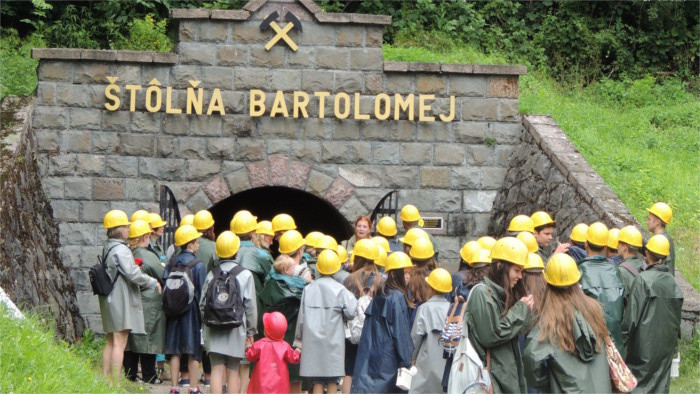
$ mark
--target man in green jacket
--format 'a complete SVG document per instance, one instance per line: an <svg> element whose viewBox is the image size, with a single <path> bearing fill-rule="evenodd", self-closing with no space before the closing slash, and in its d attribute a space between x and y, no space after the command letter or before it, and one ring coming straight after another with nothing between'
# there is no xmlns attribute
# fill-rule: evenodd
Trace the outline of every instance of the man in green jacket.
<svg viewBox="0 0 700 394"><path fill-rule="evenodd" d="M682 291L669 271L669 267L662 260L670 254L670 244L664 236L660 234L651 237L646 246L646 253L649 266L636 277L628 295L622 329L623 336L627 351L626 363L639 382L634 392L669 392L670 382L670 370L674 353L677 347L680 328L683 299Z"/></svg>
<svg viewBox="0 0 700 394"><path fill-rule="evenodd" d="M603 223L595 222L588 227L585 246L587 257L580 262L579 267L581 274L580 285L585 294L599 301L603 306L606 323L609 333L619 352L624 358L624 350L620 326L624 307L623 300L624 287L618 270L615 266L609 263L604 253L604 249L607 244L608 236L608 229Z"/></svg>
<svg viewBox="0 0 700 394"><path fill-rule="evenodd" d="M646 223L649 231L654 235L662 234L669 241L670 249L669 255L664 260L663 264L669 267L669 273L675 277L675 247L673 239L666 230L666 226L670 223L673 213L669 205L663 202L657 202L650 208L646 210L649 212L648 218Z"/></svg>
<svg viewBox="0 0 700 394"><path fill-rule="evenodd" d="M629 292L632 284L635 278L644 268L644 262L638 257L639 250L642 246L642 233L633 226L626 226L619 231L617 253L623 260L617 267L625 289L625 295Z"/></svg>
<svg viewBox="0 0 700 394"><path fill-rule="evenodd" d="M557 241L556 247L550 246L554 237L554 232L556 227L556 223L547 212L541 211L537 211L530 216L534 226L534 235L539 247L537 252L545 263L546 264L550 257L555 253L568 253L571 244L567 243L562 244Z"/></svg>

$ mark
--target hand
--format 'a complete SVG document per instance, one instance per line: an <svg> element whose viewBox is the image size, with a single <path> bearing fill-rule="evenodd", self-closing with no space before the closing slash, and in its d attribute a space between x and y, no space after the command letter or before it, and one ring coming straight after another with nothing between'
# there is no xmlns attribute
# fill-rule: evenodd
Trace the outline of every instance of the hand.
<svg viewBox="0 0 700 394"><path fill-rule="evenodd" d="M523 297L519 300L526 304L530 310L532 310L534 305L534 299L532 295L528 295L528 296Z"/></svg>
<svg viewBox="0 0 700 394"><path fill-rule="evenodd" d="M162 294L162 288L159 282L156 279L156 287L158 294Z"/></svg>
<svg viewBox="0 0 700 394"><path fill-rule="evenodd" d="M570 243L566 243L562 244L563 243L558 242L555 250L554 253L567 253L571 245Z"/></svg>
<svg viewBox="0 0 700 394"><path fill-rule="evenodd" d="M246 348L253 346L254 342L254 338L251 336L247 336L246 341L246 345L245 343Z"/></svg>

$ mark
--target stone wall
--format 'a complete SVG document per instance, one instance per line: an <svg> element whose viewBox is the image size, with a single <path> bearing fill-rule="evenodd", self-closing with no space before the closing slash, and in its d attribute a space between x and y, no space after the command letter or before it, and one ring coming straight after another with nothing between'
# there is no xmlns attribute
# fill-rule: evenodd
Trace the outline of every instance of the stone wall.
<svg viewBox="0 0 700 394"><path fill-rule="evenodd" d="M33 100L25 98L6 97L1 104L0 116L2 127L0 134L0 184L3 191L0 195L0 226L2 233L0 244L0 286L21 310L38 312L49 319L48 323L55 323L56 333L66 340L72 342L81 337L85 325L79 313L73 281L58 253L59 237L51 206L45 195L36 169L35 142L33 134L29 131Z"/></svg>

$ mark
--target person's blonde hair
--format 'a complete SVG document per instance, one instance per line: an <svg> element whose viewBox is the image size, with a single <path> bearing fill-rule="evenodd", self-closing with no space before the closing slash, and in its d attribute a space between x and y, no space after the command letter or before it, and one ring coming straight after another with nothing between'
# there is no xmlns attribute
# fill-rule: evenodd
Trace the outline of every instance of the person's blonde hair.
<svg viewBox="0 0 700 394"><path fill-rule="evenodd" d="M134 238L128 238L127 242L131 250L135 250L143 240L145 238L143 237L148 237L150 240L150 234L152 233L148 233L141 236Z"/></svg>
<svg viewBox="0 0 700 394"><path fill-rule="evenodd" d="M291 267L295 265L294 260L289 256L284 254L280 254L275 260L273 267L274 271L280 274L285 274L287 270Z"/></svg>

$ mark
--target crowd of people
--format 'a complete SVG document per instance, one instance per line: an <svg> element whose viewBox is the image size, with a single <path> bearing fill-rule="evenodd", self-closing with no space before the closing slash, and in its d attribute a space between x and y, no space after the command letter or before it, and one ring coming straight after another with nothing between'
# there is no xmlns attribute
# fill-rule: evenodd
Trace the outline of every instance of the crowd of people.
<svg viewBox="0 0 700 394"><path fill-rule="evenodd" d="M679 336L683 294L674 279L674 242L665 230L673 214L667 203L655 203L649 210L647 226L652 236L644 243L641 230L632 225L612 230L600 222L575 225L566 244L553 240L557 224L548 213L540 211L513 217L503 238L485 236L466 242L459 252L459 268L453 274L444 269L434 237L424 230L419 210L406 204L400 212L401 235L392 216L381 217L375 225L366 215L355 220L353 237L340 243L330 236L314 231L302 236L291 216L282 212L267 222L244 210L234 213L229 230L215 235L213 216L206 210L182 218L174 235L174 246L164 251L160 239L166 222L157 214L139 210L130 217L116 209L103 217L108 239L101 255L114 288L107 296L98 296L106 340L103 356L103 372L110 380L124 372L129 379L163 385L165 363L169 358L171 394L186 388L194 394L207 385L212 393L326 392L359 393L401 392L432 393L455 391L459 353L455 354L455 338L460 344L469 343L486 369L492 392L607 392L620 391L612 363L624 361L636 380L635 392L669 392L671 366ZM400 371L412 374L409 386L396 385Z"/></svg>

